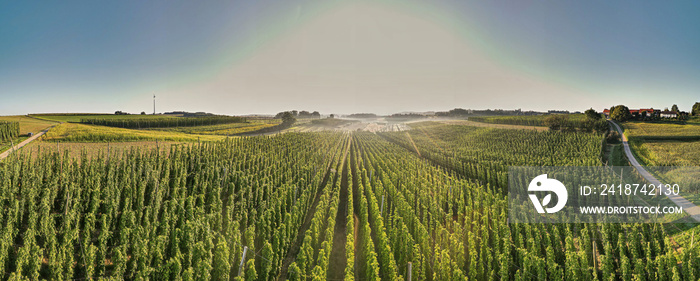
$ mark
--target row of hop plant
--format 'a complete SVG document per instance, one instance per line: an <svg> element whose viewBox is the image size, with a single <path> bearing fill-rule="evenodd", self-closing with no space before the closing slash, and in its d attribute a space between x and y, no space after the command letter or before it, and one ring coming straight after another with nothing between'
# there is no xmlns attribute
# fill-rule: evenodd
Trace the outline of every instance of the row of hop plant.
<svg viewBox="0 0 700 281"><path fill-rule="evenodd" d="M0 142L4 142L17 137L18 136L19 136L20 129L19 122L1 122L0 120Z"/></svg>
<svg viewBox="0 0 700 281"><path fill-rule="evenodd" d="M369 206L371 233L386 232L386 238L376 237L375 242L387 238L395 263L389 254L380 259L382 248L376 243L371 251L363 250L356 253L376 253L381 277L396 264L398 274L406 274L406 263L413 262L413 277L422 280L447 280L468 278L472 280L562 280L566 278L572 280L698 280L698 247L689 242L678 244L672 242L662 224L508 224L508 203L499 188L490 184L487 175L499 172L501 165L525 165L541 161L526 155L533 154L555 165L601 165L598 152L602 137L593 134L554 132L535 132L518 130L474 129L464 130L448 125L409 132L424 157L419 157L412 146L404 145L406 141L398 134L383 134L384 138L370 133L356 133L353 143L358 143L358 167L365 196L377 199L384 195L386 199L380 216L376 216L376 208L372 200L360 205L361 209ZM441 161L445 158L465 160L488 173L473 173L452 161ZM549 146L559 146L559 151L553 154ZM398 145L386 142L387 138L396 141ZM424 159L429 148L433 152ZM506 161L494 165L499 158ZM545 152L551 154L547 157L542 156Z"/></svg>
<svg viewBox="0 0 700 281"><path fill-rule="evenodd" d="M333 155L340 133L297 134L290 133L275 138L261 137L246 137L188 146L175 146L168 151L134 149L117 153L104 151L91 158L72 159L66 154L35 152L40 157L24 157L23 152L12 154L0 166L0 217L0 279L21 280L86 280L90 279L215 280L270 280L277 276L280 263L285 256L320 186L327 167L338 160ZM243 267L238 271L245 245L249 248Z"/></svg>
<svg viewBox="0 0 700 281"><path fill-rule="evenodd" d="M81 123L95 125L133 129L159 128L180 127L203 126L236 123L243 123L247 121L245 117L227 116L208 116L204 117L184 117L162 118L89 118L81 119Z"/></svg>

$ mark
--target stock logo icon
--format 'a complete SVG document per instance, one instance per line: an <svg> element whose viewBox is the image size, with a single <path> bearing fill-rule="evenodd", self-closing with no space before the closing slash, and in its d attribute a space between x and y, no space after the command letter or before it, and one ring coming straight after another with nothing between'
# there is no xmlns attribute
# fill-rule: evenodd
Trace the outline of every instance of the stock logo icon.
<svg viewBox="0 0 700 281"><path fill-rule="evenodd" d="M528 187L528 192L537 191L546 191L553 192L557 197L557 203L554 207L548 208L544 208L550 203L552 194L550 193L545 196L541 202L535 194L529 194L529 197L538 213L554 213L563 209L568 199L568 193L565 186L559 181L555 179L551 179L547 178L547 174L543 174L534 178L530 183Z"/></svg>

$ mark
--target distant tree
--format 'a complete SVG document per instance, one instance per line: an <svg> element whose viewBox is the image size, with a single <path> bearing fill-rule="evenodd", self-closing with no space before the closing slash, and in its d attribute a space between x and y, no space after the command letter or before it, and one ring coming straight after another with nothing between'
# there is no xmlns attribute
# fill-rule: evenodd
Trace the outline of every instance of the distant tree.
<svg viewBox="0 0 700 281"><path fill-rule="evenodd" d="M663 111L669 111L669 108L667 107L665 107Z"/></svg>
<svg viewBox="0 0 700 281"><path fill-rule="evenodd" d="M297 117L298 115L298 111L296 110L292 110L291 112L294 117Z"/></svg>
<svg viewBox="0 0 700 281"><path fill-rule="evenodd" d="M139 114L144 115L145 115L147 114L143 111Z"/></svg>
<svg viewBox="0 0 700 281"><path fill-rule="evenodd" d="M623 105L619 105L611 108L611 112L610 116L612 120L623 122L628 120L632 117L630 111L629 113L629 108Z"/></svg>
<svg viewBox="0 0 700 281"><path fill-rule="evenodd" d="M700 116L700 102L696 102L692 107L692 115L696 116Z"/></svg>
<svg viewBox="0 0 700 281"><path fill-rule="evenodd" d="M311 115L311 113L307 111L300 111L298 114L299 117L310 117Z"/></svg>
<svg viewBox="0 0 700 281"><path fill-rule="evenodd" d="M546 126L548 126L550 130L558 130L566 128L568 123L568 117L565 115L558 114L554 114L545 118L544 122L545 122Z"/></svg>
<svg viewBox="0 0 700 281"><path fill-rule="evenodd" d="M679 112L679 109L677 105L675 104L674 104L671 109L671 111L678 112Z"/></svg>
<svg viewBox="0 0 700 281"><path fill-rule="evenodd" d="M320 118L320 113L317 111L315 111L311 113L312 117L316 118Z"/></svg>
<svg viewBox="0 0 700 281"><path fill-rule="evenodd" d="M330 118L335 118L335 115L334 114L330 114Z"/></svg>
<svg viewBox="0 0 700 281"><path fill-rule="evenodd" d="M601 115L597 113L594 109L591 108L587 110L586 109L585 114L586 116L591 119L600 119L601 117Z"/></svg>
<svg viewBox="0 0 700 281"><path fill-rule="evenodd" d="M295 117L291 112L287 111L288 112L284 112L281 118L283 120L283 124L291 125L292 124L296 121L296 119Z"/></svg>

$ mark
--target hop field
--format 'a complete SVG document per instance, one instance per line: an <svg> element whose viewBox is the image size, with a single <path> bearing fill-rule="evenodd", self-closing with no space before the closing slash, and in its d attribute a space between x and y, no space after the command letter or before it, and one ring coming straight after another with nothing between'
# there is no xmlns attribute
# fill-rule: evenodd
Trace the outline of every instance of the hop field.
<svg viewBox="0 0 700 281"><path fill-rule="evenodd" d="M8 122L0 121L0 142L4 142L15 138L19 135L20 129L20 127L19 122Z"/></svg>
<svg viewBox="0 0 700 281"><path fill-rule="evenodd" d="M174 118L170 117L162 118L138 118L134 117L130 118L85 118L80 120L80 123L94 125L134 129L160 128L181 127L207 126L236 123L245 123L246 119L241 117L227 116L207 116L205 117L180 117ZM134 115L137 116L148 116L146 115Z"/></svg>
<svg viewBox="0 0 700 281"><path fill-rule="evenodd" d="M677 243L661 224L507 224L508 211L502 183L507 165L600 165L602 136L595 134L509 130L435 124L406 132L383 133L355 132L288 133L276 136L241 137L170 147L168 154L158 150L119 150L74 160L63 154L44 152L40 158L14 154L0 165L0 224L0 275L4 279L87 279L228 280L240 278L247 280L405 280L410 261L414 280L523 280L664 279L696 279L699 250L685 235Z"/></svg>

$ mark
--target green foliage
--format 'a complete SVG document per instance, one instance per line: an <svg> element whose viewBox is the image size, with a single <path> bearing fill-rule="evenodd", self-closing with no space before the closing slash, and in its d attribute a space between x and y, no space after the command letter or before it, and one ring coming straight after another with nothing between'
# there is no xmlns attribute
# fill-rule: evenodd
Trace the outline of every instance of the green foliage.
<svg viewBox="0 0 700 281"><path fill-rule="evenodd" d="M617 144L621 142L621 137L618 131L610 131L605 134L606 142L612 144Z"/></svg>
<svg viewBox="0 0 700 281"><path fill-rule="evenodd" d="M695 116L700 116L700 102L696 102L692 107L692 115Z"/></svg>
<svg viewBox="0 0 700 281"><path fill-rule="evenodd" d="M498 124L525 126L546 126L553 130L596 132L601 132L608 129L608 125L601 115L597 113L592 109L588 109L585 114L551 114L541 115L509 116L469 117L469 120L478 122Z"/></svg>
<svg viewBox="0 0 700 281"><path fill-rule="evenodd" d="M479 116L469 117L468 121L469 120L477 122L489 123L496 124L517 125L530 126L545 126L544 119L549 115L530 115L528 116Z"/></svg>
<svg viewBox="0 0 700 281"><path fill-rule="evenodd" d="M616 121L623 122L628 120L632 118L632 116L630 112L629 113L629 108L623 105L618 105L610 108L610 117L611 119Z"/></svg>
<svg viewBox="0 0 700 281"><path fill-rule="evenodd" d="M212 276L213 280L228 280L231 266L228 259L229 255L229 249L225 239L219 239L219 242L216 246L214 256L213 269Z"/></svg>
<svg viewBox="0 0 700 281"><path fill-rule="evenodd" d="M343 135L334 133L301 134L291 133L274 138L262 137L242 137L219 142L173 148L169 153L134 150L108 156L100 153L93 158L70 160L67 154L43 154L38 157L11 157L3 160L0 170L0 195L18 199L0 201L0 224L0 271L7 277L14 273L17 278L66 280L110 277L114 279L189 280L227 280L236 275L243 244L250 245L244 275L273 279L279 274L277 256L285 256L288 246L273 247L271 243L261 243L262 251L254 250L256 241L271 241L278 236L278 245L290 245L298 230L303 216L310 208L309 202L315 195L330 164L339 162L338 143ZM260 264L265 271L254 268Z"/></svg>
<svg viewBox="0 0 700 281"><path fill-rule="evenodd" d="M591 108L587 110L583 113L585 114L587 118L595 120L600 119L602 118L601 114L600 114L595 110Z"/></svg>
<svg viewBox="0 0 700 281"><path fill-rule="evenodd" d="M10 122L0 121L0 142L3 142L8 141L15 138L19 136L20 128L19 122Z"/></svg>
<svg viewBox="0 0 700 281"><path fill-rule="evenodd" d="M273 266L275 258L272 246L269 242L265 242L262 251L262 255L263 259L261 261L262 266L261 267L260 280L268 280L272 279L270 275L272 275Z"/></svg>
<svg viewBox="0 0 700 281"><path fill-rule="evenodd" d="M257 280L258 278L257 272L255 268L255 264L254 259L251 259L247 261L246 262L245 268L246 266L245 275L245 279L248 280Z"/></svg>
<svg viewBox="0 0 700 281"><path fill-rule="evenodd" d="M283 124L285 124L289 125L293 124L296 120L295 116L291 113L291 112L287 111L283 113L281 119L283 120Z"/></svg>
<svg viewBox="0 0 700 281"><path fill-rule="evenodd" d="M301 273L301 271L299 267L297 266L296 262L294 262L289 266L288 271L288 273L287 280L294 281L300 280L304 280L305 279Z"/></svg>
<svg viewBox="0 0 700 281"><path fill-rule="evenodd" d="M545 119L545 125L551 130L562 130L567 129L565 130L570 130L573 128L569 120L568 116L564 115L556 114L555 115L551 115L546 118Z"/></svg>

